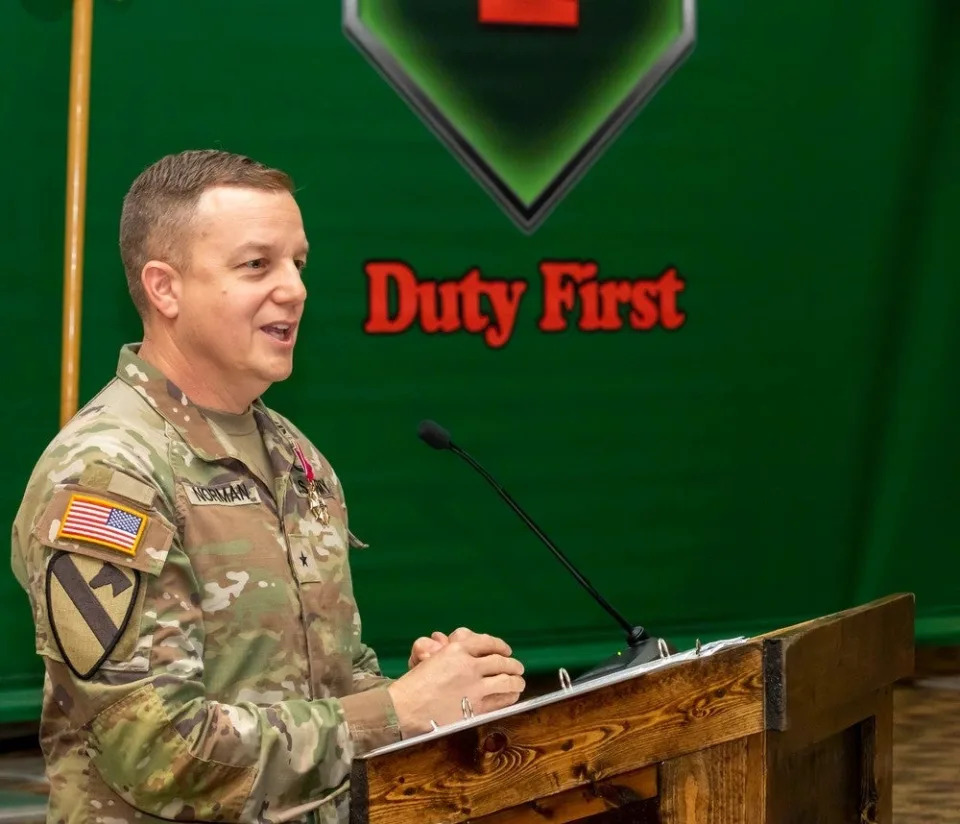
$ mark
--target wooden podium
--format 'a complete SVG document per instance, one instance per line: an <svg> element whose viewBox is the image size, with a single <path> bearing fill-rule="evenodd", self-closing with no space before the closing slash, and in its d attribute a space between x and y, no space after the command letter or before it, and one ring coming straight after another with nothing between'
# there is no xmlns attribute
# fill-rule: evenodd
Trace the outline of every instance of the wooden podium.
<svg viewBox="0 0 960 824"><path fill-rule="evenodd" d="M517 705L513 714L481 716L355 759L351 781L351 824L558 824L592 818L591 824L742 824L889 824L892 820L892 685L914 671L914 596L896 595L850 610L735 643L708 654L684 653L634 675L623 673L614 683L584 684Z"/></svg>

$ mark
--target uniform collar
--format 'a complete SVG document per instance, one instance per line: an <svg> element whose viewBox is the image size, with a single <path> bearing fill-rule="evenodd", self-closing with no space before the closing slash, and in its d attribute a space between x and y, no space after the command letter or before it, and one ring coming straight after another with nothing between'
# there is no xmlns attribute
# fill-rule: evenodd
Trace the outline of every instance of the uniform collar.
<svg viewBox="0 0 960 824"><path fill-rule="evenodd" d="M266 407L261 400L257 399L253 405L254 414L264 441L264 445L278 475L288 473L296 461L293 445L296 443L296 439L287 429L276 413Z"/></svg>
<svg viewBox="0 0 960 824"><path fill-rule="evenodd" d="M125 344L121 349L117 370L117 377L132 388L173 427L191 450L200 458L207 461L225 460L232 457L217 437L201 409L188 398L185 393L159 370L139 357L140 343ZM289 467L295 461L289 433L258 398L253 405L254 413L265 439L265 443L272 458L278 458Z"/></svg>

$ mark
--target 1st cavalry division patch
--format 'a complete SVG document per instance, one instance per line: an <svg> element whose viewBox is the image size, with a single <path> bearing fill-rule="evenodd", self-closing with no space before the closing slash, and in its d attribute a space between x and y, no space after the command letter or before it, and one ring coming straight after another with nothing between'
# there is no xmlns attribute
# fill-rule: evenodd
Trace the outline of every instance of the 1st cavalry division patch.
<svg viewBox="0 0 960 824"><path fill-rule="evenodd" d="M101 560L75 553L60 550L54 554L47 567L46 592L48 616L56 643L67 664L78 677L85 680L92 676L113 651L127 626L136 604L140 586L140 574L135 570L119 567Z"/></svg>
<svg viewBox="0 0 960 824"><path fill-rule="evenodd" d="M76 551L59 550L52 557L47 568L46 593L48 616L57 646L71 670L81 679L89 679L115 649L134 612L141 584L140 573L125 566L86 555L79 547ZM135 558L150 519L147 514L98 496L74 493L70 495L56 535L58 540L102 547Z"/></svg>

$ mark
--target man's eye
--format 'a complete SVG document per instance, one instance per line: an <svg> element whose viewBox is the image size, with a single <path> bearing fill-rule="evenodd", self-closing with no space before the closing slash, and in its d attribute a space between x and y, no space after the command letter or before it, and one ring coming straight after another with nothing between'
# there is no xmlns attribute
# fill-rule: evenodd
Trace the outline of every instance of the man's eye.
<svg viewBox="0 0 960 824"><path fill-rule="evenodd" d="M295 260L295 265L297 266L298 270L302 272L306 267L306 260L298 259L300 260Z"/></svg>
<svg viewBox="0 0 960 824"><path fill-rule="evenodd" d="M243 264L246 268L254 270L260 270L266 268L267 262L265 258L260 258L254 260L248 261Z"/></svg>

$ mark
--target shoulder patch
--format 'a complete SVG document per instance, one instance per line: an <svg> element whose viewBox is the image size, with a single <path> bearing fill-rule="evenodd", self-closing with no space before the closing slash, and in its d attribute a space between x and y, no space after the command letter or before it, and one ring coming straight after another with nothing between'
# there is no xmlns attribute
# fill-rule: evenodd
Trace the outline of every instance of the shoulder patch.
<svg viewBox="0 0 960 824"><path fill-rule="evenodd" d="M90 556L114 564L158 575L164 564L175 530L160 514L141 505L135 505L117 495L70 485L57 490L33 528L33 535L44 546Z"/></svg>
<svg viewBox="0 0 960 824"><path fill-rule="evenodd" d="M97 559L59 550L52 556L47 567L45 590L48 617L57 647L71 670L81 679L86 680L93 676L114 650L128 625L137 603L141 584L141 573Z"/></svg>
<svg viewBox="0 0 960 824"><path fill-rule="evenodd" d="M119 504L100 496L72 493L67 501L66 509L62 517L57 538L86 541L134 556L150 519L146 512Z"/></svg>

